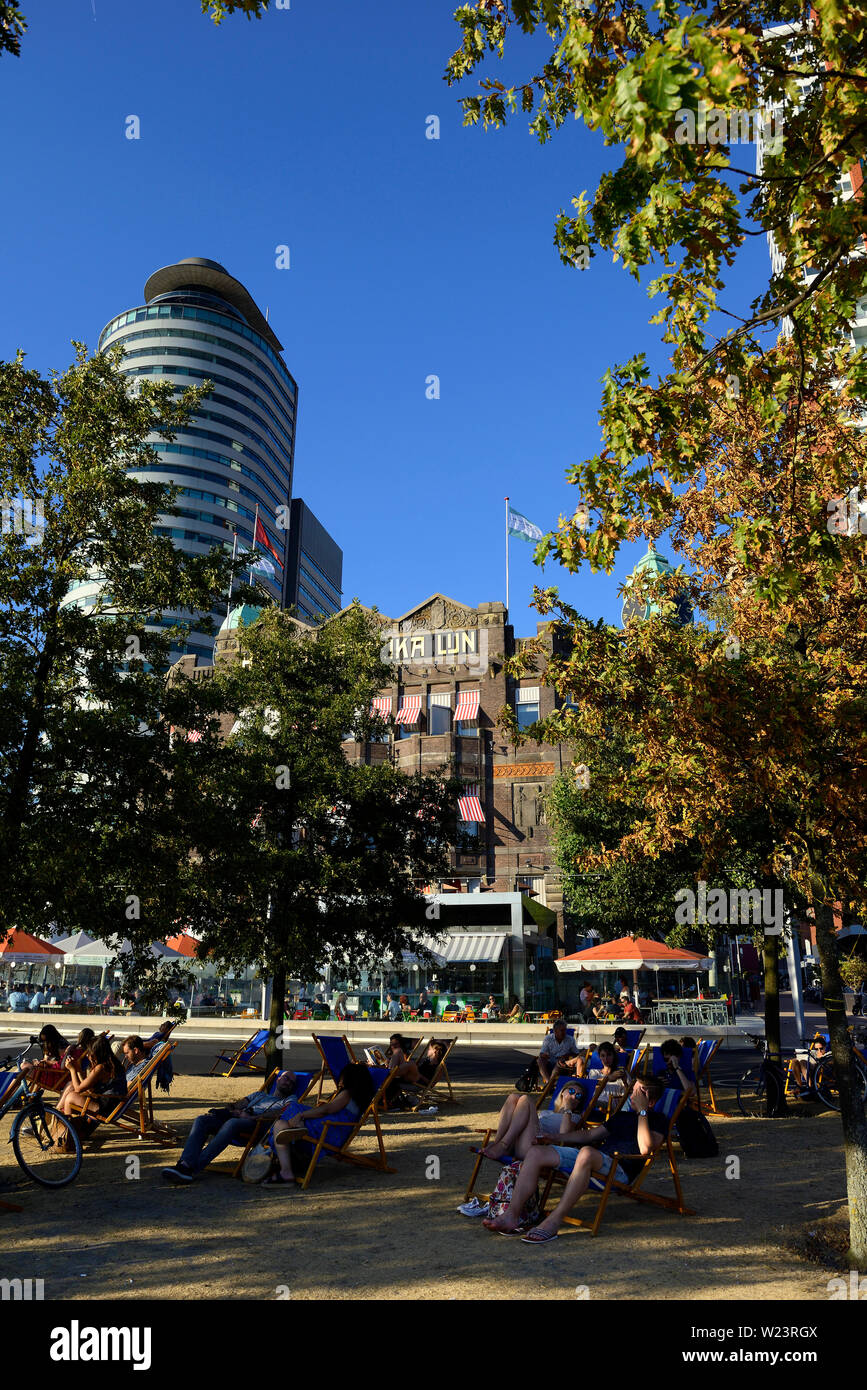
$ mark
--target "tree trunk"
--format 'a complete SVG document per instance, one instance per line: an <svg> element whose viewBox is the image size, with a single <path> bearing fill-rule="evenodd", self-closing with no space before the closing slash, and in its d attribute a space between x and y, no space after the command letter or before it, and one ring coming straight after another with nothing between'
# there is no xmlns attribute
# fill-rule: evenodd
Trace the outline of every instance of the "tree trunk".
<svg viewBox="0 0 867 1390"><path fill-rule="evenodd" d="M787 1113L782 1065L781 1031L778 964L780 936L765 934L763 938L763 954L765 1009L765 1034L770 1056L770 1064L774 1069L773 1076L769 1076L765 1090L765 1114L769 1117L779 1117Z"/></svg>
<svg viewBox="0 0 867 1390"><path fill-rule="evenodd" d="M269 1020L269 1036L265 1047L266 1075L282 1064L284 1006L287 975L285 964L281 962L274 970L272 981L272 990Z"/></svg>
<svg viewBox="0 0 867 1390"><path fill-rule="evenodd" d="M816 926L825 1008L835 1075L839 1092L845 1154L850 1235L849 1263L860 1269L867 1269L867 1121L854 1066L855 1055L850 1041L839 966L838 949L833 927L833 903L816 906Z"/></svg>
<svg viewBox="0 0 867 1390"><path fill-rule="evenodd" d="M781 1055L781 1035L779 981L779 936L766 934L763 938L763 957L765 1008L765 1034L769 1050L774 1060L779 1062Z"/></svg>

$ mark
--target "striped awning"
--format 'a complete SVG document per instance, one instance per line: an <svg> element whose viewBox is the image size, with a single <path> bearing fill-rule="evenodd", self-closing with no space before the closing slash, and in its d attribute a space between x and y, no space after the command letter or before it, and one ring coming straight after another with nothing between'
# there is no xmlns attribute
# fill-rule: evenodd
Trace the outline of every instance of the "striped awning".
<svg viewBox="0 0 867 1390"><path fill-rule="evenodd" d="M477 788L473 791L458 798L459 817L465 823L485 824L485 816L481 806Z"/></svg>
<svg viewBox="0 0 867 1390"><path fill-rule="evenodd" d="M449 935L443 944L439 944L437 949L445 959L446 963L470 962L483 963L495 963L500 960L506 938L505 933L473 933L457 932Z"/></svg>
<svg viewBox="0 0 867 1390"><path fill-rule="evenodd" d="M395 723L405 725L412 725L417 723L420 718L422 695L416 695L404 696L397 713Z"/></svg>
<svg viewBox="0 0 867 1390"><path fill-rule="evenodd" d="M375 697L372 702L370 713L372 717L379 717L383 719L390 719L392 704L391 696Z"/></svg>
<svg viewBox="0 0 867 1390"><path fill-rule="evenodd" d="M478 718L480 699L480 691L460 691L455 711L455 722L472 722Z"/></svg>

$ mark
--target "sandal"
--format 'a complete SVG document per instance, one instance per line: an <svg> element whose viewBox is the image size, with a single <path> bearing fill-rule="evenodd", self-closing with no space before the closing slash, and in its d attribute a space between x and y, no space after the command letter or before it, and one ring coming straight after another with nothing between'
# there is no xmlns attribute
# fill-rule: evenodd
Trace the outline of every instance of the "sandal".
<svg viewBox="0 0 867 1390"><path fill-rule="evenodd" d="M527 1235L521 1236L524 1243L538 1244L547 1243L558 1238L558 1232L551 1233L544 1231L541 1228L537 1227L530 1230Z"/></svg>

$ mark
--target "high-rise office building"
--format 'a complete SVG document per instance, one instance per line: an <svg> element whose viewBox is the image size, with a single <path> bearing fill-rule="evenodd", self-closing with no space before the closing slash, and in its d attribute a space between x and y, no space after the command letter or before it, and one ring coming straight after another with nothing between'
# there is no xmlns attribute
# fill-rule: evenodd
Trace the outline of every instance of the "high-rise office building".
<svg viewBox="0 0 867 1390"><path fill-rule="evenodd" d="M144 287L144 304L117 315L101 332L99 349L121 343L126 351L122 370L132 377L159 376L171 380L180 389L210 380L214 387L172 443L152 439L158 456L148 468L131 474L143 481L162 481L180 488L172 512L159 516L156 531L171 538L181 550L200 555L220 543L231 552L235 533L239 551L253 549L256 511L274 550L284 563L288 532L284 524L291 499L298 389L282 358L282 344L245 287L215 261L191 257L153 272ZM172 647L172 660L187 651L210 663L214 636L192 629L187 640ZM260 574L259 583L280 603L286 588L285 573L275 564L275 578ZM70 599L86 609L98 591L99 580L81 583ZM227 596L215 596L212 616L216 630L225 616ZM163 625L173 625L177 615L163 614ZM259 545L259 554L270 559L267 549Z"/></svg>
<svg viewBox="0 0 867 1390"><path fill-rule="evenodd" d="M342 608L342 573L343 553L312 512L299 497L291 502L283 597L284 605L303 621L314 624Z"/></svg>

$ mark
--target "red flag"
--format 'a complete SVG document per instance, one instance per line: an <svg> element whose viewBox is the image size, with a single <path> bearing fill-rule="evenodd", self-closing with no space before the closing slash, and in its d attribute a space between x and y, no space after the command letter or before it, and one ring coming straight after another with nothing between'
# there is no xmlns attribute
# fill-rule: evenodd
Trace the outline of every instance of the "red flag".
<svg viewBox="0 0 867 1390"><path fill-rule="evenodd" d="M261 543L266 547L281 566L283 566L283 562L268 537L261 519L257 515L254 536L254 545Z"/></svg>

